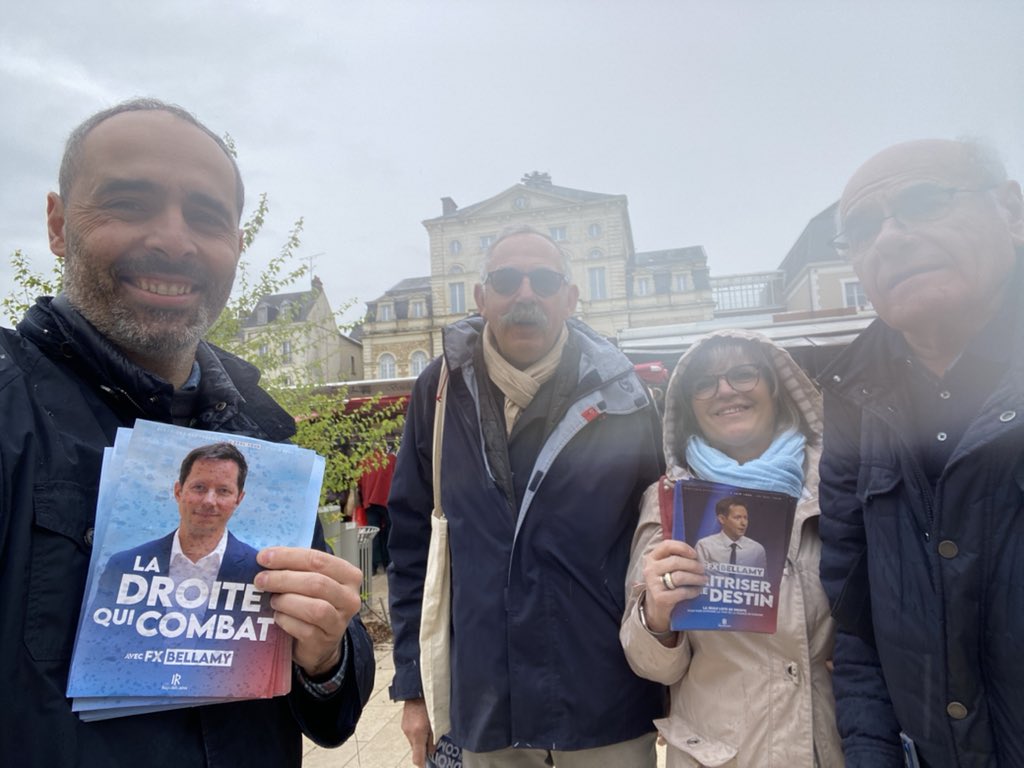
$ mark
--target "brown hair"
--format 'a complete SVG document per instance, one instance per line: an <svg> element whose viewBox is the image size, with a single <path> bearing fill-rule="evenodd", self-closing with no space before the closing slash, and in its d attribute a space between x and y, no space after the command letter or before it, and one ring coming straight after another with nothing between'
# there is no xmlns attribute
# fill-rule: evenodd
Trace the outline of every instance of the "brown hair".
<svg viewBox="0 0 1024 768"><path fill-rule="evenodd" d="M238 468L237 487L239 492L243 491L248 469L245 457L233 444L226 442L219 442L198 447L189 452L180 465L179 482L183 487L195 463L199 460L226 460L235 462Z"/></svg>

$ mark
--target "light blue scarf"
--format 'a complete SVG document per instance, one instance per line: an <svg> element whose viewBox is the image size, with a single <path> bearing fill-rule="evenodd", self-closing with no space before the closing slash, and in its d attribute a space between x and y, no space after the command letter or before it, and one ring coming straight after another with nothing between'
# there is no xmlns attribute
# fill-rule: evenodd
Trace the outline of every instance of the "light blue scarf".
<svg viewBox="0 0 1024 768"><path fill-rule="evenodd" d="M686 461L693 473L699 478L741 487L785 493L799 499L803 490L803 465L806 437L796 429L792 428L775 437L768 449L758 458L741 464L710 445L701 437L693 435L688 439L686 447Z"/></svg>

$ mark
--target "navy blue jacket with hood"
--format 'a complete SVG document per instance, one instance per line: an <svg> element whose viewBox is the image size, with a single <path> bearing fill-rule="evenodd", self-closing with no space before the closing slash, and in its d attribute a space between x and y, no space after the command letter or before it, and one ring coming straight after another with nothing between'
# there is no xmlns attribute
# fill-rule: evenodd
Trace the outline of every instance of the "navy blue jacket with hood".
<svg viewBox="0 0 1024 768"><path fill-rule="evenodd" d="M494 394L484 368L480 343L483 319L469 318L445 329L444 350L450 372L442 451L442 505L448 519L452 566L452 741L480 753L510 747L568 750L598 747L654 732L653 719L662 715L663 688L633 675L617 637L624 604L623 585L643 490L661 474L658 420L646 391L626 358L584 324L569 320L570 335L560 366L522 414L507 439L499 394ZM432 501L432 437L440 359L428 366L415 385L389 499L391 526L389 579L396 668L391 697L402 700L421 697L418 633Z"/></svg>

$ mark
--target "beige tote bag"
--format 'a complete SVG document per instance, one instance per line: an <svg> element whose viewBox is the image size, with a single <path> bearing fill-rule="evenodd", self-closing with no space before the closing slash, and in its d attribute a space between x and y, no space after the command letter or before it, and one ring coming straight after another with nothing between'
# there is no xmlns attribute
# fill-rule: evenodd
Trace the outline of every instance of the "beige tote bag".
<svg viewBox="0 0 1024 768"><path fill-rule="evenodd" d="M434 505L431 517L431 534L423 594L420 631L419 635L421 676L425 702L435 742L450 730L450 659L451 575L447 520L441 508L440 474L442 436L448 377L446 361L442 358L442 362L438 388L433 438L433 487Z"/></svg>

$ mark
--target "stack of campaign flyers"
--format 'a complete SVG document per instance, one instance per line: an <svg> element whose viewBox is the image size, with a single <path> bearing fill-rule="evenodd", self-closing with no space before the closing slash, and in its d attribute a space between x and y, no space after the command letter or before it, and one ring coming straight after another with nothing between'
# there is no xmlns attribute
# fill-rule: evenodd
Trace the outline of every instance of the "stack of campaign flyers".
<svg viewBox="0 0 1024 768"><path fill-rule="evenodd" d="M296 446L139 420L133 429L119 429L113 448L105 449L97 506L92 553L67 689L74 710L86 721L241 699L266 698L288 693L291 685L291 638L275 624L269 594L256 589L252 581L260 569L254 558L260 549L273 545L308 547L312 541L324 470L324 459L314 452ZM225 442L242 454L248 470L242 492L231 491L240 470L236 460L210 459L194 461L185 484L179 481L184 459L196 448ZM218 543L208 557L182 558L198 530L198 540Z"/></svg>
<svg viewBox="0 0 1024 768"><path fill-rule="evenodd" d="M797 499L782 493L758 490L699 480L679 480L672 489L672 538L690 543L703 565L708 580L699 597L679 602L672 611L671 626L673 630L717 630L771 633L776 632L779 591L794 518Z"/></svg>

